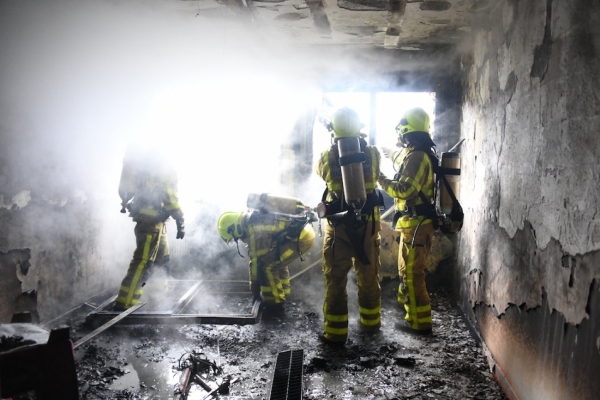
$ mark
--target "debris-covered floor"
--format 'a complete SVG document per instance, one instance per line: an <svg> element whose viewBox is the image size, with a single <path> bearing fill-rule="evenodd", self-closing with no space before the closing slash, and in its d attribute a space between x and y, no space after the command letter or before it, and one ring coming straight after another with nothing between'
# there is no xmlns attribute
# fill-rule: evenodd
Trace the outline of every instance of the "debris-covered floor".
<svg viewBox="0 0 600 400"><path fill-rule="evenodd" d="M434 328L434 334L429 337L415 337L393 330L399 314L395 298L398 280L388 279L383 281L383 319L381 331L376 335L359 333L357 325L356 297L353 282L349 279L350 333L348 342L344 348L331 348L317 341L322 326L321 307L322 296L302 290L319 284L318 275L307 274L292 282L292 295L283 317L262 317L259 323L248 325L133 325L115 326L81 345L75 351L80 397L84 399L183 399L177 392L186 362L194 354L193 360L203 360L197 371L204 387L197 381L191 381L188 399L266 399L270 392L277 357L280 352L302 350L302 399L505 399L500 387L493 379L481 347L471 335L464 321L443 290L431 288ZM82 324L73 324L71 334L75 341L91 331ZM209 391L220 385L222 389L209 396ZM244 307L240 302L230 307Z"/></svg>

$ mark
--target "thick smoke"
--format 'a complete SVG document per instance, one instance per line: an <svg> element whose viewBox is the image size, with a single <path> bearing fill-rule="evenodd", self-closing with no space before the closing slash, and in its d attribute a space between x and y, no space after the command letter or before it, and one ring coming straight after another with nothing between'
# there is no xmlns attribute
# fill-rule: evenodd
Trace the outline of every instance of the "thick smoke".
<svg viewBox="0 0 600 400"><path fill-rule="evenodd" d="M163 148L179 171L180 200L187 217L187 235L183 241L174 241L174 224L169 223L172 259L186 259L179 267L178 277L208 278L206 271L218 271L217 278L247 278L247 268L235 250L224 245L215 232L217 216L225 210L244 210L248 192L272 192L288 194L278 178L282 145L298 116L313 100L309 64L300 65L282 54L282 48L265 46L261 32L217 3L208 18L189 2L154 2L4 1L0 6L1 93L3 152L3 204L30 192L31 204L18 204L24 210L36 203L43 210L34 212L37 244L27 232L6 241L8 247L22 246L56 248L55 241L71 242L83 252L78 260L86 260L80 271L85 280L119 282L124 275L134 247L133 222L119 211L118 187L122 161L128 144L154 144ZM43 258L33 248L33 267L46 268L45 263L64 263L59 259ZM56 213L68 209L82 218L62 221ZM53 205L52 212L42 211Z"/></svg>
<svg viewBox="0 0 600 400"><path fill-rule="evenodd" d="M29 1L5 0L0 3L0 117L3 148L0 152L3 205L29 191L32 205L41 206L31 213L36 223L21 233L6 238L6 247L32 247L34 268L45 268L52 264L70 264L59 253L70 254L80 292L93 291L106 282L117 285L124 274L134 249L133 222L121 212L117 188L123 159L128 144L161 146L178 170L180 197L187 221L187 236L181 241L174 239L175 223L168 224L172 256L179 277L213 279L246 279L248 270L242 258L220 240L215 229L219 213L245 209L248 192L267 192L298 196L312 207L319 201L324 185L313 176L306 182L296 182L293 188L283 185L279 175L290 168L289 159L281 159L282 149L292 149L290 133L304 114L319 104L318 91L336 89L323 84L333 77L345 89L361 90L359 82L379 75L377 85L383 90L393 87L382 72L389 68L390 56L375 64L373 55L365 53L359 57L324 47L313 52L304 47L287 46L288 37L268 35L257 25L216 2L213 7L182 1ZM56 249L56 242L71 243L58 249L56 257L36 254L36 247ZM61 220L67 206L77 218ZM65 291L56 282L54 291Z"/></svg>

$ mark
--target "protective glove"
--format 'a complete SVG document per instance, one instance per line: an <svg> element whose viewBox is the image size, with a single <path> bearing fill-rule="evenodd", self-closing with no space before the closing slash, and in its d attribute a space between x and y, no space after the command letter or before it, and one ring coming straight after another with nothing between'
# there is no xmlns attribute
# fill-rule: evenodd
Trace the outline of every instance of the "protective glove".
<svg viewBox="0 0 600 400"><path fill-rule="evenodd" d="M386 175L382 172L380 172L377 179L378 182L381 187L384 188L385 183L386 179L388 179Z"/></svg>
<svg viewBox="0 0 600 400"><path fill-rule="evenodd" d="M176 239L183 239L185 235L185 226L183 218L176 220L177 230Z"/></svg>
<svg viewBox="0 0 600 400"><path fill-rule="evenodd" d="M260 289L260 285L259 283L255 281L250 283L250 288L253 295L253 300L261 300Z"/></svg>

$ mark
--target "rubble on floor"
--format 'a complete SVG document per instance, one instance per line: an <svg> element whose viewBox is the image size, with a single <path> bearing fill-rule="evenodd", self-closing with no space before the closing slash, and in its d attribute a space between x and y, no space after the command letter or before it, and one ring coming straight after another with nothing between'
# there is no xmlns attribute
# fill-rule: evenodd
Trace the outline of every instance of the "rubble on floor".
<svg viewBox="0 0 600 400"><path fill-rule="evenodd" d="M493 378L481 347L472 336L458 311L444 292L440 290L431 292L434 332L432 336L414 337L394 330L394 323L399 319L399 309L395 299L398 280L382 281L383 299L381 332L374 334L361 333L357 324L356 295L349 290L350 322L349 340L344 347L332 348L318 341L318 335L322 329L321 300L301 293L299 283L294 282L291 299L286 306L284 315L264 316L259 324L251 325L127 325L114 327L76 349L75 353L81 399L171 399L184 398L177 391L182 373L181 360L191 353L200 354L219 368L199 373L203 385L191 380L187 399L265 399L269 389L278 352L303 348L303 399L463 399L500 400L506 398ZM71 332L75 339L86 334L85 326L74 326ZM215 390L225 382L230 382L226 392Z"/></svg>

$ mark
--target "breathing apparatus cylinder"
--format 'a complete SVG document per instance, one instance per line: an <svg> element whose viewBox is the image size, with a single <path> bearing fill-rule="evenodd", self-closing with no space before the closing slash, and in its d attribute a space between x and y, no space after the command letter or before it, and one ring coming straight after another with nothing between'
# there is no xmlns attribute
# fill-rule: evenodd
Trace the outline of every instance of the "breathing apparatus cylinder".
<svg viewBox="0 0 600 400"><path fill-rule="evenodd" d="M335 112L332 117L331 126L332 135L337 144L344 192L345 201L349 206L353 207L357 218L360 218L360 211L365 204L367 199L362 164L365 160L365 156L361 149L359 139L361 135L360 131L363 126L356 111L347 107L343 107Z"/></svg>
<svg viewBox="0 0 600 400"><path fill-rule="evenodd" d="M459 190L460 175L458 174L460 171L460 155L456 152L446 152L441 154L441 159L440 163L442 168L456 169L458 173L454 174L444 174L456 198L459 198ZM444 183L440 182L440 209L444 214L448 215L452 212L453 206L453 201Z"/></svg>
<svg viewBox="0 0 600 400"><path fill-rule="evenodd" d="M249 193L247 200L247 207L265 212L271 212L294 215L302 214L305 210L304 204L297 198L284 196L274 195L267 193L258 194L256 193Z"/></svg>
<svg viewBox="0 0 600 400"><path fill-rule="evenodd" d="M357 137L345 137L337 140L344 193L345 202L359 212L365 204L367 197L366 193L362 163L364 160L364 153L361 152L359 138ZM363 154L362 161L354 161L348 162L344 160L361 160L360 154Z"/></svg>

